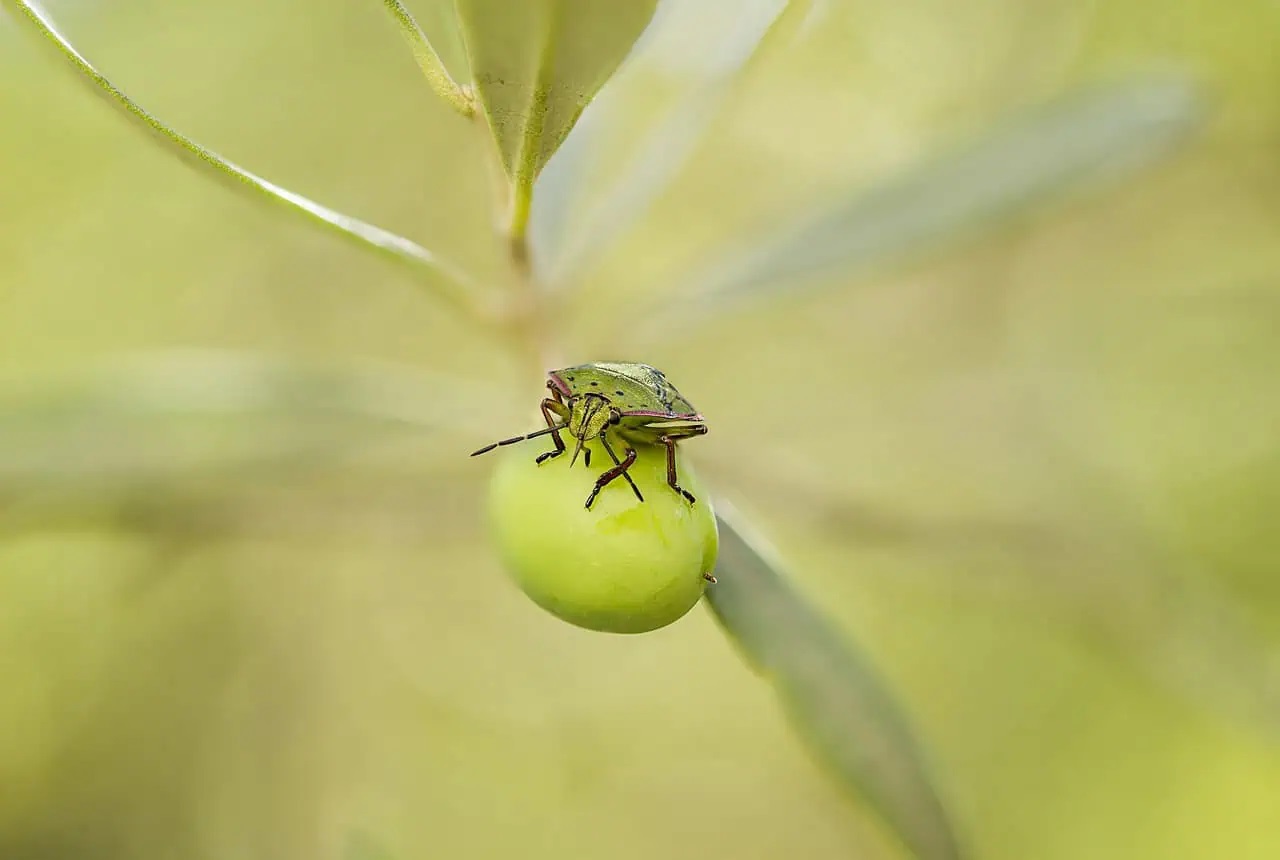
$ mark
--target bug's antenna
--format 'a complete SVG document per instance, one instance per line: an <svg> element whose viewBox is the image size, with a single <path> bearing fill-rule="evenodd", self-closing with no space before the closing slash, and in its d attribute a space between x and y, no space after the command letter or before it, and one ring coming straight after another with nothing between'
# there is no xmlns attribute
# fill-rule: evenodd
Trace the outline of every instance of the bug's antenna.
<svg viewBox="0 0 1280 860"><path fill-rule="evenodd" d="M524 435L498 441L473 452L470 456L475 456L486 453L500 446L504 446L520 442L545 435L563 428L558 425L554 427L549 427Z"/></svg>

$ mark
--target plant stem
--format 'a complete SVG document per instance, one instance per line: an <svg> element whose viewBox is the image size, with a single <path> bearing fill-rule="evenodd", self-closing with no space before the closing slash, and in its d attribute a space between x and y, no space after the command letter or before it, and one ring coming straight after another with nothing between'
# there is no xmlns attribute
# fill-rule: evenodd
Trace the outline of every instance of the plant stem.
<svg viewBox="0 0 1280 860"><path fill-rule="evenodd" d="M398 25L414 56L416 62L435 92L465 117L471 117L476 111L475 93L468 87L461 86L450 76L443 63L414 17L399 0L384 0L384 4Z"/></svg>
<svg viewBox="0 0 1280 860"><path fill-rule="evenodd" d="M506 238L514 284L509 318L515 337L540 375L561 365L552 311L546 300L547 292L539 289L530 264L527 234L511 232Z"/></svg>
<svg viewBox="0 0 1280 860"><path fill-rule="evenodd" d="M548 303L548 291L539 289L531 264L528 230L534 184L507 173L499 150L482 112L476 112L476 126L484 141L493 185L494 228L510 270L509 289L501 296L492 320L499 336L520 355L522 364L530 373L534 385L540 385L547 370L562 366L553 310Z"/></svg>
<svg viewBox="0 0 1280 860"><path fill-rule="evenodd" d="M511 194L510 213L507 228L513 254L520 253L527 260L527 232L531 209L533 185L525 176L519 174L511 181Z"/></svg>
<svg viewBox="0 0 1280 860"><path fill-rule="evenodd" d="M137 103L86 59L58 29L41 4L32 0L0 0L0 6L16 7L18 24L27 25L36 37L55 48L77 73L81 81L106 98L138 126L150 132L171 151L184 157L197 169L232 183L234 188L251 192L257 197L282 206L287 211L332 232L366 250L370 250L408 267L431 294L451 303L468 321L479 318L483 299L482 290L462 268L408 239L356 218L331 209L255 174L176 131Z"/></svg>

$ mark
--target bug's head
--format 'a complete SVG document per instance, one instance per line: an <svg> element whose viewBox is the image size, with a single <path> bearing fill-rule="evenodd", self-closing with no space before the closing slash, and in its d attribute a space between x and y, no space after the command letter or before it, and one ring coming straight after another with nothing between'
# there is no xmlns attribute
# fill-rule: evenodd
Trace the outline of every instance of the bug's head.
<svg viewBox="0 0 1280 860"><path fill-rule="evenodd" d="M569 425L569 430L577 441L571 463L575 462L585 442L601 435L607 427L616 422L619 414L611 405L607 399L599 395L587 394L574 406Z"/></svg>

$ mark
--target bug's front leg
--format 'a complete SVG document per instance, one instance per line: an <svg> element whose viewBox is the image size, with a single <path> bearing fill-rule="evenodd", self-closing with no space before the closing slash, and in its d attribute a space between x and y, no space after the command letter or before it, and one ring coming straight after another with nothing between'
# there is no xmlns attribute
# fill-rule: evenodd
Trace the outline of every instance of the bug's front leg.
<svg viewBox="0 0 1280 860"><path fill-rule="evenodd" d="M558 399L546 398L542 400L540 406L544 419L551 430L551 435L555 445L555 450L538 455L534 463L540 464L565 452L566 447L559 433L562 425L555 421L552 415L568 420L563 414L567 410L563 403Z"/></svg>
<svg viewBox="0 0 1280 860"><path fill-rule="evenodd" d="M620 476L626 476L630 483L630 476L625 474L638 457L635 449L629 446L625 450L625 454L622 460L613 467L605 471L598 477L592 490L586 501L585 508L590 509L593 502L602 488ZM601 436L607 450L613 455L612 449L608 445L607 441ZM632 487L639 497L638 488L631 482Z"/></svg>

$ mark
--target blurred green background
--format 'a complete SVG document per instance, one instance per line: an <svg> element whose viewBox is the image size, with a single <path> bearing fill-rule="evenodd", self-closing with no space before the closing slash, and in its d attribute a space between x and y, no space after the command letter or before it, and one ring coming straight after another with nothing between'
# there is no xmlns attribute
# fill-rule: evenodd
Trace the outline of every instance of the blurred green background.
<svg viewBox="0 0 1280 860"><path fill-rule="evenodd" d="M1280 851L1280 338L1280 6L1270 0L905 2L829 0L798 44L761 62L651 217L593 269L563 320L567 357L601 359L634 306L736 228L907 168L922 155L1075 86L1148 73L1188 73L1204 85L1210 121L1196 141L1126 183L1045 206L946 253L705 322L632 358L661 366L710 419L712 434L687 447L705 474L773 536L803 589L873 656L913 713L953 816L979 858L1274 858ZM538 395L518 354L461 324L395 269L229 193L146 142L77 83L51 53L0 16L0 383L24 403L127 354L160 349L245 350L310 360L393 361L470 380L485 404L464 418L475 430L371 437L322 420L299 446L294 427L211 424L142 430L108 421L64 433L55 407L0 440L0 704L0 859L93 858L664 858L895 857L893 843L818 770L787 729L772 698L703 610L649 636L610 638L547 617L509 584L487 547L480 518L487 465L464 456L478 444L516 430ZM53 3L71 38L134 97L174 126L273 181L445 251L483 279L503 278L484 154L470 129L428 90L378 3L325 0L179 4ZM668 56L627 79L630 110L599 170L623 167L629 136L680 89L681 63ZM735 15L732 0L666 0L689 7L692 51ZM218 457L248 439L298 456L221 470ZM161 451L183 477L159 480L134 466Z"/></svg>

